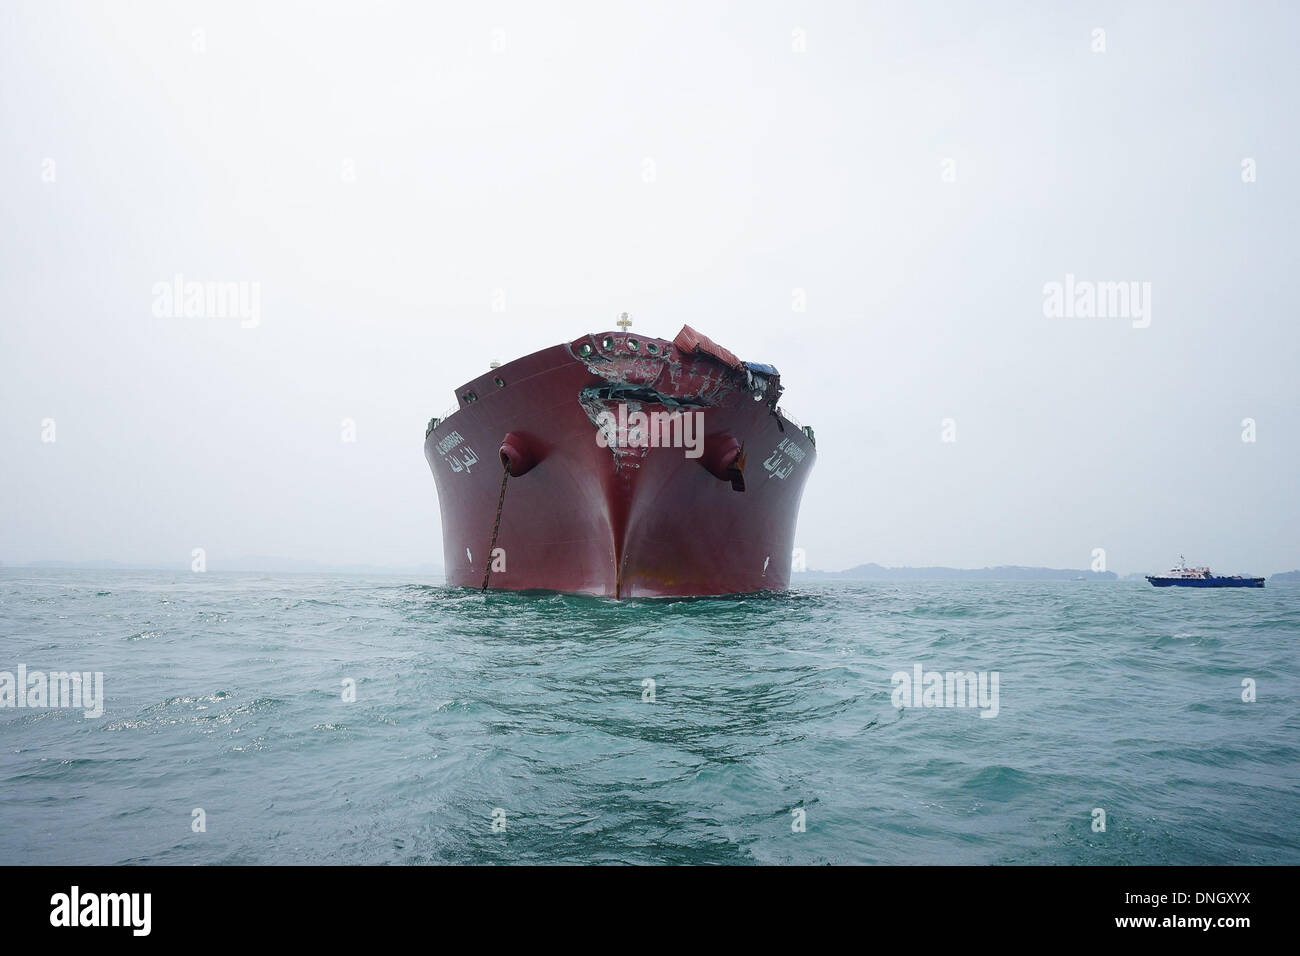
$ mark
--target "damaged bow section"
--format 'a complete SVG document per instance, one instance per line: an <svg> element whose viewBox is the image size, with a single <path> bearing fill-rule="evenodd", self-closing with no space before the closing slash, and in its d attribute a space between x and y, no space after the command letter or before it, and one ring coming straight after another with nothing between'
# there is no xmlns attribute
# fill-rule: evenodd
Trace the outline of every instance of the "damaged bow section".
<svg viewBox="0 0 1300 956"><path fill-rule="evenodd" d="M621 321L622 331L590 334L496 367L458 389L458 409L429 423L424 448L438 486L448 583L479 586L484 578L483 540L492 540L490 588L536 588L623 597L725 594L778 590L788 585L794 527L803 485L815 457L814 437L779 408L783 387L776 367L747 361L686 325L672 340L636 335ZM502 471L479 466L498 458L509 477L509 500L500 512ZM487 538L496 522L501 533Z"/></svg>
<svg viewBox="0 0 1300 956"><path fill-rule="evenodd" d="M688 459L706 458L706 433L710 409L732 409L748 398L763 405L779 421L777 406L782 390L779 373L770 365L747 363L686 325L671 342L615 333L587 336L566 347L601 383L582 388L577 400L596 430L598 445L611 451L615 472L638 468L652 448L681 447ZM735 437L717 433L708 436L708 469L743 491L743 446Z"/></svg>

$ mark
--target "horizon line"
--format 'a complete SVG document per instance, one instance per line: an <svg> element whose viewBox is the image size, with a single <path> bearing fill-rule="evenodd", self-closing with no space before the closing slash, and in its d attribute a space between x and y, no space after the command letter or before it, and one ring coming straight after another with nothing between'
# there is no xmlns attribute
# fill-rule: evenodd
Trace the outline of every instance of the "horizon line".
<svg viewBox="0 0 1300 956"><path fill-rule="evenodd" d="M219 565L209 570L248 573L320 573L327 572L351 574L382 573L391 574L436 572L445 575L445 568L440 562L420 562L408 564L332 563L310 559L267 556L242 556L231 560L225 568ZM841 569L806 568L801 571L792 569L791 575L842 575L859 569L878 568L884 571L937 571L971 573L983 571L1017 570L1063 572L1097 577L1114 574L1117 581L1126 577L1143 577L1148 571L1093 570L1089 568L1052 567L1044 565L1000 564L977 567L960 567L936 564L914 565L884 565L869 560ZM71 559L60 558L20 561L0 560L0 568L57 569L80 570L189 570L189 562L121 561L114 559ZM1300 568L1268 572L1262 576L1269 577L1300 572ZM294 565L298 567L275 567L275 565Z"/></svg>

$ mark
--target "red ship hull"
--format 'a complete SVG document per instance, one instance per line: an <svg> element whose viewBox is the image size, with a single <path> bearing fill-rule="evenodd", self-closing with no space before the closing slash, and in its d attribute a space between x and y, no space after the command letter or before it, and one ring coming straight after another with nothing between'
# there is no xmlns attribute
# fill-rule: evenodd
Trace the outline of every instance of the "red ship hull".
<svg viewBox="0 0 1300 956"><path fill-rule="evenodd" d="M424 453L435 478L442 521L447 584L513 590L536 589L622 598L720 595L784 590L788 587L795 527L803 485L816 456L812 436L777 408L781 387L774 369L740 364L732 354L685 328L673 343L622 333L597 334L533 353L483 375L458 389L458 410L429 424Z"/></svg>

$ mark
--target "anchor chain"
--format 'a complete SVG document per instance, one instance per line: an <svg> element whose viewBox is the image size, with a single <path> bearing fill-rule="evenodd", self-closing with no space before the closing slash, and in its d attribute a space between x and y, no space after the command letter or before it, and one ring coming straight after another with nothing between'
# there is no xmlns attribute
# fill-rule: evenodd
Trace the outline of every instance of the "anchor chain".
<svg viewBox="0 0 1300 956"><path fill-rule="evenodd" d="M508 479L510 475L510 469L509 462L505 462L499 496L498 504L489 547L487 554L487 560L481 590L485 592L488 586L494 552L496 545Z"/></svg>

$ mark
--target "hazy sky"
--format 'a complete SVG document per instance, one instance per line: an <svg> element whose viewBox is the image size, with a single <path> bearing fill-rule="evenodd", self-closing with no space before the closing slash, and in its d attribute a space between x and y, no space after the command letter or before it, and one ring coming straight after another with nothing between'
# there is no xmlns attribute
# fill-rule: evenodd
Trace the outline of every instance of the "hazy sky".
<svg viewBox="0 0 1300 956"><path fill-rule="evenodd" d="M1099 547L1117 572L1163 569L1180 553L1223 571L1268 573L1300 566L1297 280L1299 8L1293 3L209 3L4 2L0 11L0 558L186 562L202 546L214 571L226 557L274 555L336 563L441 563L438 504L421 448L426 420L454 403L453 388L499 361L606 328L626 309L642 334L670 337L687 322L746 358L780 367L790 411L817 430L819 459L806 488L797 537L814 569L862 563L1087 567ZM156 314L155 284L186 280L258 283L260 323ZM1150 283L1149 318L1045 316L1045 283L1076 281ZM343 419L356 421L356 442L343 442Z"/></svg>

